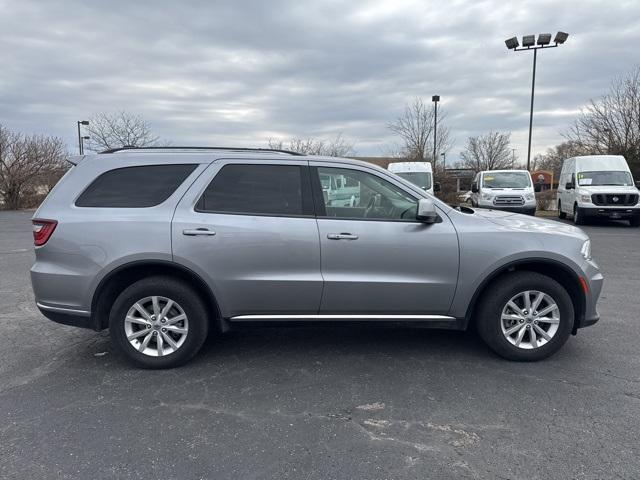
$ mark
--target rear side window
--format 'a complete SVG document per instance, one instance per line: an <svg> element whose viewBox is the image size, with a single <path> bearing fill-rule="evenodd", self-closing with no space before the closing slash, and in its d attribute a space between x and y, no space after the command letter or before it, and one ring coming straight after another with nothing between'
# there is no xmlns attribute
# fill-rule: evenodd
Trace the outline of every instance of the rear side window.
<svg viewBox="0 0 640 480"><path fill-rule="evenodd" d="M105 172L95 179L85 190L76 201L75 205L79 207L133 208L152 207L165 201L198 166L194 164L178 164L174 165L152 165L121 168Z"/></svg>
<svg viewBox="0 0 640 480"><path fill-rule="evenodd" d="M196 207L196 211L214 213L231 213L253 215L297 216L304 215L309 215L313 212L308 169L293 165L230 164L223 167L216 175L203 194Z"/></svg>

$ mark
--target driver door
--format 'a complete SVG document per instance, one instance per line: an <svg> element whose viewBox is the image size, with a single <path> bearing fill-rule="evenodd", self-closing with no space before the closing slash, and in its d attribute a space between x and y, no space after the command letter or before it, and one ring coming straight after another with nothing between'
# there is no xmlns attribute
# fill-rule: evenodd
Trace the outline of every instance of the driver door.
<svg viewBox="0 0 640 480"><path fill-rule="evenodd" d="M391 176L366 167L337 168L329 162L310 162L312 181L314 187L321 249L321 271L324 282L320 314L401 315L418 314L446 314L449 310L455 290L458 271L458 244L457 235L448 217L441 212L438 223L426 224L416 221L418 197Z"/></svg>

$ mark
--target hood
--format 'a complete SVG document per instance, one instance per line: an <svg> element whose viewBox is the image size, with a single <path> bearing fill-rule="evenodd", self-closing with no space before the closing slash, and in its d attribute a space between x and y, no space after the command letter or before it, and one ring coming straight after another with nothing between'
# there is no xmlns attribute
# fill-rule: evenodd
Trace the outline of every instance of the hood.
<svg viewBox="0 0 640 480"><path fill-rule="evenodd" d="M576 187L579 191L591 194L603 193L620 194L638 194L639 192L637 188L633 186L602 185L579 185Z"/></svg>
<svg viewBox="0 0 640 480"><path fill-rule="evenodd" d="M506 227L512 230L536 233L543 233L565 235L586 240L588 237L580 228L553 220L536 217L503 211L484 209L474 209L476 215L502 227Z"/></svg>

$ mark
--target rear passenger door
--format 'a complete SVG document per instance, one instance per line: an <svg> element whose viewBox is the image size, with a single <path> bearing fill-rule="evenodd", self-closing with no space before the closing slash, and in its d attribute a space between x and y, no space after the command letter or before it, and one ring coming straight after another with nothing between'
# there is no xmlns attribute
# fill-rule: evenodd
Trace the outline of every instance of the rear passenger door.
<svg viewBox="0 0 640 480"><path fill-rule="evenodd" d="M317 314L322 291L322 278L320 272L320 250L317 224L314 215L308 162L300 160L271 160L233 159L215 161L195 183L179 204L172 223L173 254L175 260L197 272L209 283L225 318L256 315Z"/></svg>

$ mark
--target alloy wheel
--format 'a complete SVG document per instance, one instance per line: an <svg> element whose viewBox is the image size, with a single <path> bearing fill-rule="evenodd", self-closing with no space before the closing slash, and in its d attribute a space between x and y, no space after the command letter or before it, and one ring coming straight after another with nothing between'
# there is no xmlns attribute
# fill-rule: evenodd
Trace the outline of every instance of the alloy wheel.
<svg viewBox="0 0 640 480"><path fill-rule="evenodd" d="M159 296L149 296L141 299L134 303L127 312L124 324L125 334L127 339L133 348L147 356L160 357L174 353L183 345L187 337L189 327L187 315L179 304L170 298Z"/></svg>
<svg viewBox="0 0 640 480"><path fill-rule="evenodd" d="M548 294L535 290L529 290L518 293L507 302L502 311L500 324L503 335L514 346L524 349L532 349L541 347L551 341L559 329L560 319L560 310L555 300Z"/></svg>

